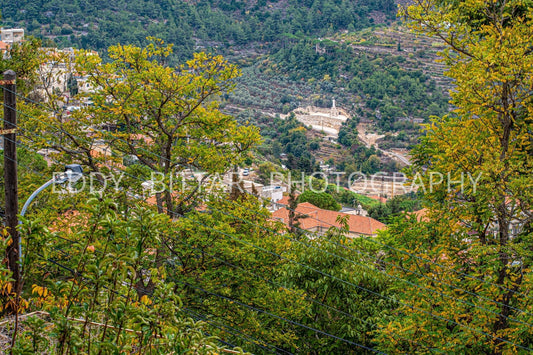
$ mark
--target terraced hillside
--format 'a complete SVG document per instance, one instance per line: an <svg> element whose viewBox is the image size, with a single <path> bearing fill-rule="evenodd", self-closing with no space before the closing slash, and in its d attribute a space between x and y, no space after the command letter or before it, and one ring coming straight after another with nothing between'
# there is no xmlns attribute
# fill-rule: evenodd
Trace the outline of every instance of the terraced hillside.
<svg viewBox="0 0 533 355"><path fill-rule="evenodd" d="M452 86L451 80L445 76L445 65L439 61L438 52L444 49L444 43L439 38L431 38L424 35L417 35L409 30L405 27L395 23L390 26L373 29L366 29L356 33L344 33L336 35L331 39L342 43L346 43L357 52L361 53L370 53L378 55L384 55L388 54L402 57L406 60L402 63L402 67L408 70L421 70L428 75L436 82L438 86L448 89Z"/></svg>
<svg viewBox="0 0 533 355"><path fill-rule="evenodd" d="M443 75L444 65L438 62L438 51L443 48L441 43L432 39L412 34L404 27L393 25L376 27L354 32L342 32L328 38L309 38L295 39L287 43L287 48L268 54L258 55L248 60L234 92L226 97L226 109L234 113L242 113L246 109L252 109L269 117L286 114L309 106L330 109L332 97L336 99L338 107L344 108L349 119L355 118L384 131L380 142L387 150L396 148L405 149L415 142L418 134L418 122L426 121L430 115L441 115L448 111L447 92L452 86L452 82ZM331 149L322 141L319 149L312 152L318 160L328 159L330 154L320 154L322 150ZM267 119L260 125L265 126Z"/></svg>

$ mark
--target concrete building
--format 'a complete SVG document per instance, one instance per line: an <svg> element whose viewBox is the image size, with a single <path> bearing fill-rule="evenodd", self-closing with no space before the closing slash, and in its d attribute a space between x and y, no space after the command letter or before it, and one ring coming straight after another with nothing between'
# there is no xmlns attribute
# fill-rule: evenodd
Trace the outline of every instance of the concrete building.
<svg viewBox="0 0 533 355"><path fill-rule="evenodd" d="M268 199L272 202L275 203L279 201L283 198L283 194L286 190L286 187L274 185L270 185L268 186L264 186L262 189L261 193L261 197Z"/></svg>
<svg viewBox="0 0 533 355"><path fill-rule="evenodd" d="M10 44L14 43L21 42L24 40L24 29L19 28L17 29L2 29L4 28L0 29L0 40L5 43Z"/></svg>

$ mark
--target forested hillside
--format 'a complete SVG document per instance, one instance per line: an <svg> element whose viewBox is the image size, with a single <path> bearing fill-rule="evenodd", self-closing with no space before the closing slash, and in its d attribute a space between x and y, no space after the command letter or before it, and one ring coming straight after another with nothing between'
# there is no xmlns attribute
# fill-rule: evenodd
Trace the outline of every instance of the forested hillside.
<svg viewBox="0 0 533 355"><path fill-rule="evenodd" d="M1 4L4 26L21 26L27 28L30 34L51 39L63 46L73 46L102 50L117 43L143 44L147 35L156 36L177 45L181 55L189 54L198 46L210 46L232 44L240 45L252 43L274 42L288 35L300 33L321 36L341 30L355 30L371 25L374 21L371 14L380 19L394 19L397 9L392 0L353 1L314 0L300 1L292 0L264 1L204 1L159 0L109 1L84 0L76 1L59 0L45 1L28 0L15 2L2 0Z"/></svg>
<svg viewBox="0 0 533 355"><path fill-rule="evenodd" d="M396 25L357 28L388 19L387 3L364 8L344 1L280 2L207 2L153 3L138 16L133 3L97 4L86 15L73 12L81 3L50 10L50 3L9 4L5 23L33 12L32 32L54 28L59 42L88 39L123 41L103 28L116 28L116 36L147 35L144 21L151 17L154 28L163 27L166 7L177 6L185 25L173 24L175 30L199 34L177 46L152 37L146 45L113 45L100 57L91 50L65 51L44 50L36 38L12 45L0 59L0 68L15 70L18 75L2 81L6 126L3 134L5 199L0 201L7 218L0 232L0 353L19 354L395 354L533 354L533 99L533 3L524 1L422 0L400 12L408 28L421 36L410 35ZM387 143L415 144L406 173L412 192L386 200L357 195L352 188L326 182L325 174L301 174L284 186L266 186L271 173L316 172L319 158L347 173L395 169L376 137ZM310 104L327 118L342 116L327 109L334 95L345 118L336 137L298 122L294 107ZM268 18L278 26L272 42L243 37L242 46L207 25L207 20L242 29L264 14L260 33L267 33ZM296 13L319 17L329 6L337 9L326 18L351 10L352 23L324 23L307 32L294 30ZM88 91L55 88L51 76L72 65L74 74L88 83ZM419 140L414 133L420 121L429 122ZM449 110L442 92L453 82ZM55 22L54 11L63 11L68 23ZM272 197L284 187L289 191L280 201ZM357 207L353 214L336 212L346 206ZM248 191L243 190L245 176L252 180ZM374 140L370 142L366 127L372 126ZM19 206L35 197L27 210ZM74 111L64 104L79 104ZM87 36L79 31L87 23ZM435 62L439 49L443 62Z"/></svg>
<svg viewBox="0 0 533 355"><path fill-rule="evenodd" d="M432 62L434 49L421 44L413 59L393 40L393 51L385 45L386 52L371 50L374 43L366 30L375 31L371 26L389 24L395 21L397 8L393 0L353 1L314 0L242 1L182 1L178 0L101 2L97 1L23 1L16 4L1 0L4 26L20 26L26 28L27 33L43 39L50 45L67 46L97 50L105 57L107 48L118 43L138 45L146 45L148 36L160 38L174 45L174 54L168 60L173 64L183 63L193 52L202 50L222 54L243 69L243 75L237 79L237 89L224 97L224 111L248 119L265 129L264 136L269 139L274 136L267 131L274 122L268 118L304 106L329 107L334 96L358 123L360 119L373 120L380 130L402 132L407 139L387 141L388 146L410 147L418 135L418 126L398 121L415 119L427 121L429 116L447 113L448 99L442 87L435 83L437 78L419 65L420 61ZM311 155L307 152L302 162L296 162L295 166L313 167L315 159L325 160L331 158L342 168L347 164L357 165L365 162L370 154L365 153L362 161L343 149L341 156L317 153L331 150L322 143ZM278 142L275 136L274 141L282 144L282 152L305 151L307 142ZM344 147L359 146L354 124L348 124L350 139L341 142ZM382 170L385 165L383 161L371 170Z"/></svg>
<svg viewBox="0 0 533 355"><path fill-rule="evenodd" d="M255 60L239 61L244 67L236 89L226 97L225 109L245 121L250 119L259 127L272 152L278 151L276 144L281 143L283 153L306 152L296 155L303 158L310 154L323 161L333 159L333 163L343 172L350 165L353 172L366 165L365 173L380 171L395 171L397 167L364 147L358 139L357 126L361 121L372 122L378 131L393 132L384 136L380 143L387 147L410 148L418 139L420 127L415 121L429 122L430 115L441 115L449 112L448 95L440 73L436 72L432 63L436 57L435 50L426 39L404 38L403 49L398 47L394 37L387 33L378 39L394 43L391 49L391 44L368 43L361 49L355 39L339 37L332 40L323 40L304 38L285 39L283 47L269 55L259 56ZM315 106L325 108L330 108L333 97L340 106L350 111L350 119L340 128L338 144L332 152L323 139L312 143L312 139L290 139L290 135L280 142L274 132L285 126L272 119L273 115L281 113L286 114L299 107ZM369 30L350 33L350 37L368 36ZM406 33L406 29L398 28L395 33ZM308 163L302 161L295 164L309 167ZM374 163L367 162L373 156ZM382 161L375 165L375 159Z"/></svg>

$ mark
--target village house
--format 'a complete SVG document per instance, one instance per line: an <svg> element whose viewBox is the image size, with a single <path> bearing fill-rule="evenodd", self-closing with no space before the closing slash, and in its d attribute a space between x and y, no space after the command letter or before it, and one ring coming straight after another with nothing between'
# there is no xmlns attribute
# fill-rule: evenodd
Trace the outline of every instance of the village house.
<svg viewBox="0 0 533 355"><path fill-rule="evenodd" d="M24 40L24 29L18 28L10 29L6 29L2 28L1 30L0 28L0 40L5 43L10 44L21 42Z"/></svg>
<svg viewBox="0 0 533 355"><path fill-rule="evenodd" d="M350 214L334 211L321 209L307 202L299 203L295 211L297 216L299 216L298 223L300 228L311 233L315 233L319 235L324 235L328 229L332 227L341 228L341 224L338 222L339 218L346 218L348 229L348 237L354 238L363 236L370 237L376 236L379 230L385 229L386 225L370 217L354 214ZM272 213L272 218L282 222L289 227L289 209L283 207Z"/></svg>

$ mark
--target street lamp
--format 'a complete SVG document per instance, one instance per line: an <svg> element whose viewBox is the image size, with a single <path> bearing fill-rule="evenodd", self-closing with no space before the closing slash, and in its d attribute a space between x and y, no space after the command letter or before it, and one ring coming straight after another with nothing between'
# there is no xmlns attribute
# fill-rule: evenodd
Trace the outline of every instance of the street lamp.
<svg viewBox="0 0 533 355"><path fill-rule="evenodd" d="M83 170L80 164L70 164L65 166L65 172L55 176L40 187L32 193L25 203L21 211L20 216L24 216L29 206L36 196L45 189L49 186L53 184L62 184L66 182L73 183L77 182L83 175ZM22 249L21 244L19 239L19 257L22 261ZM20 220L18 224L21 224Z"/></svg>

